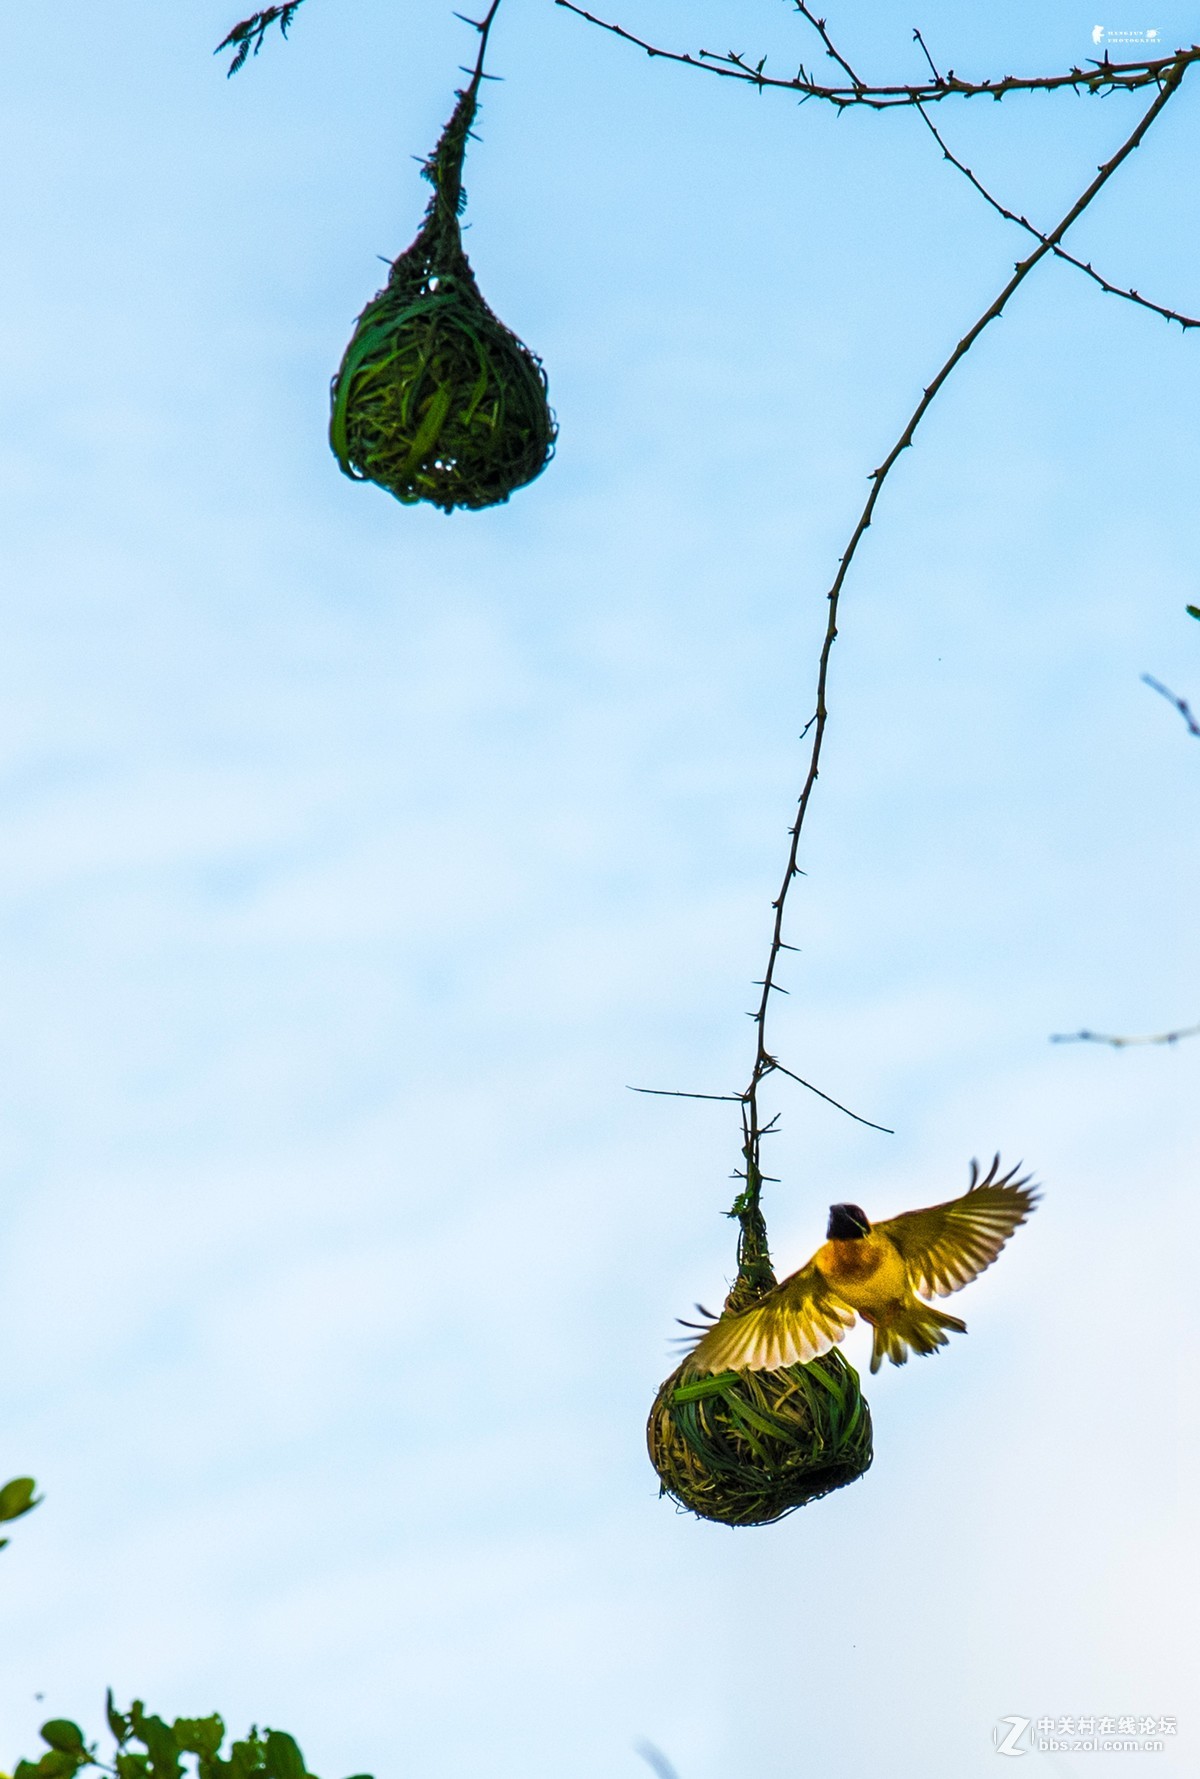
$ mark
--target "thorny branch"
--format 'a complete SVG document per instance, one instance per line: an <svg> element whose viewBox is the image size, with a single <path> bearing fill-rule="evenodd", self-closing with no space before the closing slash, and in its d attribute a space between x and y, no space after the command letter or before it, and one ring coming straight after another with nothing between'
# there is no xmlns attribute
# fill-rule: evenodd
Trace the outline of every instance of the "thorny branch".
<svg viewBox="0 0 1200 1779"><path fill-rule="evenodd" d="M1135 290L1114 285L1097 272L1090 263L1077 258L1059 245L1053 247L1055 255L1079 269L1095 281L1103 291L1126 299L1180 325L1183 330L1200 327L1200 321L1147 299ZM919 104L916 109L941 149L945 159L964 175L971 185L1000 216L1018 225L1041 242L1047 238L1027 218L1008 209L989 192L970 168L953 154L923 106Z"/></svg>
<svg viewBox="0 0 1200 1779"><path fill-rule="evenodd" d="M918 426L949 377L988 326L1002 314L1009 299L1042 259L1049 255L1121 165L1138 146L1181 83L1194 57L1182 54L1167 66L1153 101L1123 145L1098 169L1096 176L1056 226L1017 266L998 296L960 340L926 389L891 451L870 477L871 488L827 596L828 618L818 664L815 712L807 771L800 794L784 876L773 906L774 919L761 996L754 1014L756 1045L752 1075L742 1097L744 1184L730 1212L742 1223L738 1255L744 1266L756 1264L769 1266L759 1200L761 1185L761 1140L774 1125L760 1123L758 1092L763 1080L780 1067L767 1045L767 1011L781 954L787 947L783 938L785 906L791 884L800 873L798 859L801 836L817 777L828 718L827 693L830 660L836 636L840 597L855 553L870 524L883 485L900 456L912 443Z"/></svg>
<svg viewBox="0 0 1200 1779"><path fill-rule="evenodd" d="M870 85L851 75L850 86L827 85L816 80L801 64L795 76L772 76L765 73L766 56L752 64L743 52L679 52L655 45L614 22L595 15L571 0L554 0L556 4L654 58L673 62L714 76L744 82L760 90L772 89L795 92L804 100L818 99L842 109L859 104L879 110L956 98L989 97L997 101L1015 92L1071 90L1079 92L1131 91L1164 83L1172 69L1200 60L1200 45L1179 49L1169 56L1140 62L1114 63L1107 58L1049 76L1012 76L974 81L960 79L952 70L919 83ZM848 73L846 62L830 45L822 23L820 32L828 53ZM796 8L815 28L818 23L805 5Z"/></svg>

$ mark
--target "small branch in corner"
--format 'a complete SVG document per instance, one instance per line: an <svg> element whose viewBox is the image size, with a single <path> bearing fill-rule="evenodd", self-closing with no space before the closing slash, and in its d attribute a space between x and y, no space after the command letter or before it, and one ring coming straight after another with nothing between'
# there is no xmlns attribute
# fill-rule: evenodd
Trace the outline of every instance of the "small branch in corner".
<svg viewBox="0 0 1200 1779"><path fill-rule="evenodd" d="M1148 674L1142 674L1142 682L1157 692L1173 705L1183 718L1192 736L1200 736L1200 724L1186 701L1175 694L1167 687Z"/></svg>
<svg viewBox="0 0 1200 1779"><path fill-rule="evenodd" d="M1129 1047L1155 1045L1173 1045L1186 1038L1200 1034L1200 1024L1156 1034L1146 1035L1110 1035L1084 1030L1070 1034L1052 1034L1049 1041L1058 1044L1082 1042L1102 1044L1117 1049Z"/></svg>

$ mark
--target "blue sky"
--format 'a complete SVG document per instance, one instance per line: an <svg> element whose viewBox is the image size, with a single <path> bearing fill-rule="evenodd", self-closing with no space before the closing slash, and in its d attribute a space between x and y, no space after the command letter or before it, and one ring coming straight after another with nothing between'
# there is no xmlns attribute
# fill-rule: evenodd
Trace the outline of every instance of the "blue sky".
<svg viewBox="0 0 1200 1779"><path fill-rule="evenodd" d="M881 1216L958 1190L972 1155L1023 1157L1046 1185L1043 1208L961 1306L971 1333L936 1359L870 1381L878 1457L866 1481L770 1529L729 1533L660 1503L641 1433L679 1315L729 1277L733 1108L635 1097L628 1084L729 1091L749 1073L749 1007L798 782L825 591L866 487L922 388L1023 250L906 115L841 117L649 61L540 0L504 0L467 181L472 261L490 303L545 358L562 433L556 462L506 507L477 515L413 511L339 476L325 440L328 384L356 314L414 231L426 194L414 163L435 141L472 39L447 8L308 0L293 30L230 83L210 53L235 14L212 0L72 1L6 18L0 132L0 478L5 646L0 655L3 1426L6 1474L36 1473L48 1497L3 1555L0 1765L31 1751L47 1714L98 1724L105 1685L161 1710L290 1728L319 1774L636 1777L646 1737L689 1779L961 1779L993 1772L992 1724L1008 1713L1175 1712L1181 1733L1154 1770L1194 1768L1191 1476L1198 1456L1190 1354L1200 1043L1125 1052L1049 1045L1051 1031L1157 1029L1200 1020L1195 844L1200 748L1142 672L1200 701L1198 501L1200 341L1047 265L965 363L890 482L848 587L776 1043L785 1063L897 1133L882 1137L788 1087L767 1210L780 1270L805 1260L838 1198ZM1200 313L1197 74L1080 226L1076 248L1116 281ZM1140 100L1057 97L943 111L951 143L1009 203L1048 225L1132 127ZM829 16L847 50L886 78L916 74L912 22L959 72L1054 69L1092 54L1093 15L1079 6L924 7L919 22L874 3ZM632 2L619 16L668 42L818 60L784 6ZM1110 20L1190 42L1195 16L1180 6ZM1111 1764L1036 1757L1047 1774Z"/></svg>

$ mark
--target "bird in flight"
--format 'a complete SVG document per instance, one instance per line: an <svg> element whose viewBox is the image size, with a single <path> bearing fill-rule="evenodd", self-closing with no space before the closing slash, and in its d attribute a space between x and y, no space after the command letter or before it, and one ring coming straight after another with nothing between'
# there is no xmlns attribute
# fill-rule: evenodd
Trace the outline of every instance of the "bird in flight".
<svg viewBox="0 0 1200 1779"><path fill-rule="evenodd" d="M830 1210L826 1241L807 1264L775 1286L748 1310L724 1315L698 1339L686 1362L688 1372L705 1374L736 1370L775 1370L816 1359L841 1340L859 1315L875 1329L870 1371L877 1372L885 1356L895 1365L905 1364L910 1350L927 1355L947 1343L947 1330L966 1332L966 1323L921 1300L957 1292L990 1265L1038 1201L1029 1176L1016 1179L1019 1167L1000 1177L998 1154L985 1178L972 1160L969 1189L958 1199L872 1224L858 1205L837 1203Z"/></svg>

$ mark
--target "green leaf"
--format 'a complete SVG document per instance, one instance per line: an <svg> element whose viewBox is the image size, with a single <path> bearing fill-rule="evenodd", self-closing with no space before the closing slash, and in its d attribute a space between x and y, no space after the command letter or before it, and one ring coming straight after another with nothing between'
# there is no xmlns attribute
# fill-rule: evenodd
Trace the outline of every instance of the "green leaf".
<svg viewBox="0 0 1200 1779"><path fill-rule="evenodd" d="M145 1712L141 1701L134 1701L130 1714L135 1735L144 1743L148 1751L152 1779L178 1779L183 1771L183 1762L173 1731L161 1718Z"/></svg>
<svg viewBox="0 0 1200 1779"><path fill-rule="evenodd" d="M30 1511L38 1502L34 1497L36 1486L34 1479L27 1477L18 1477L0 1487L0 1521L12 1520Z"/></svg>
<svg viewBox="0 0 1200 1779"><path fill-rule="evenodd" d="M37 1770L42 1779L72 1779L80 1766L88 1763L88 1756L85 1749L63 1750L52 1748L37 1762Z"/></svg>
<svg viewBox="0 0 1200 1779"><path fill-rule="evenodd" d="M233 1779L244 1779L260 1770L263 1764L263 1743L253 1730L248 1740L236 1741L231 1745L228 1769Z"/></svg>
<svg viewBox="0 0 1200 1779"><path fill-rule="evenodd" d="M106 1691L106 1713L109 1729L119 1746L123 1746L132 1733L132 1725L129 1719L116 1709L111 1687Z"/></svg>
<svg viewBox="0 0 1200 1779"><path fill-rule="evenodd" d="M115 1761L116 1771L119 1779L148 1779L150 1764L147 1756L138 1753L118 1752Z"/></svg>
<svg viewBox="0 0 1200 1779"><path fill-rule="evenodd" d="M306 1768L302 1754L294 1738L285 1732L268 1729L266 1733L265 1768L269 1779L307 1779Z"/></svg>
<svg viewBox="0 0 1200 1779"><path fill-rule="evenodd" d="M1200 619L1200 607L1189 604L1186 608L1187 613L1196 619Z"/></svg>
<svg viewBox="0 0 1200 1779"><path fill-rule="evenodd" d="M87 1751L82 1730L72 1720L54 1719L43 1724L40 1733L43 1739L52 1749L59 1750L74 1754Z"/></svg>
<svg viewBox="0 0 1200 1779"><path fill-rule="evenodd" d="M208 1717L192 1719L179 1718L174 1721L173 1731L176 1742L181 1751L196 1754L207 1760L215 1759L224 1738L225 1726L220 1715L214 1714Z"/></svg>

